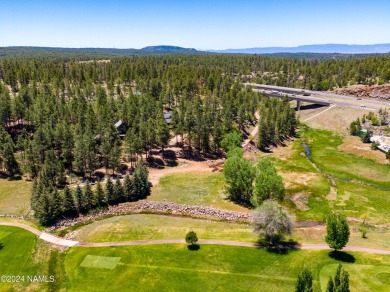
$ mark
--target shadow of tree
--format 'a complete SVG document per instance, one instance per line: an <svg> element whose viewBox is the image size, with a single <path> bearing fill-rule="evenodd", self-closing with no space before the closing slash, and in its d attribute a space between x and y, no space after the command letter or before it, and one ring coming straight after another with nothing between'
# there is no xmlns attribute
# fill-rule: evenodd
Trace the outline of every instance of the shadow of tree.
<svg viewBox="0 0 390 292"><path fill-rule="evenodd" d="M190 244L192 245L188 245L187 248L188 250L192 251L196 251L200 249L200 245L196 244Z"/></svg>
<svg viewBox="0 0 390 292"><path fill-rule="evenodd" d="M265 248L267 252L272 253L284 255L290 253L288 252L300 249L300 244L296 241L291 239L289 240L280 240L272 244L271 244L267 241L263 239L259 239L256 244L258 248Z"/></svg>
<svg viewBox="0 0 390 292"><path fill-rule="evenodd" d="M340 261L348 263L354 263L356 260L356 258L352 255L346 252L342 251L332 251L329 253L329 257L338 261Z"/></svg>
<svg viewBox="0 0 390 292"><path fill-rule="evenodd" d="M4 248L4 247L3 243L0 243L0 250Z"/></svg>

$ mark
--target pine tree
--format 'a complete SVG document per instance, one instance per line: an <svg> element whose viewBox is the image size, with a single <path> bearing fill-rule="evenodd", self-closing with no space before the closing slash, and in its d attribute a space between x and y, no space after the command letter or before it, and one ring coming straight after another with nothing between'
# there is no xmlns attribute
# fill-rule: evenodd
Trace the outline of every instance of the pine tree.
<svg viewBox="0 0 390 292"><path fill-rule="evenodd" d="M2 154L3 166L5 169L8 175L12 177L20 172L19 166L15 158L14 153L14 149L13 144L9 142L4 145L3 146L3 150L1 154Z"/></svg>
<svg viewBox="0 0 390 292"><path fill-rule="evenodd" d="M64 216L69 217L76 217L78 214L78 209L75 200L71 191L68 187L69 186L65 186L64 191Z"/></svg>
<svg viewBox="0 0 390 292"><path fill-rule="evenodd" d="M333 280L331 276L330 278L327 285L327 292L350 292L349 285L349 273L343 269L342 265L340 264L339 263L334 280Z"/></svg>
<svg viewBox="0 0 390 292"><path fill-rule="evenodd" d="M326 292L335 292L334 283L333 279L331 278L333 277L330 277L328 283L327 282L327 287Z"/></svg>
<svg viewBox="0 0 390 292"><path fill-rule="evenodd" d="M124 179L123 189L124 189L125 198L127 198L124 200L131 202L131 201L135 201L134 194L134 180L129 177L131 176L127 175L126 175Z"/></svg>
<svg viewBox="0 0 390 292"><path fill-rule="evenodd" d="M114 199L113 204L117 204L125 201L125 195L124 190L121 183L119 178L117 178L114 185Z"/></svg>
<svg viewBox="0 0 390 292"><path fill-rule="evenodd" d="M88 180L85 185L84 192L84 201L85 203L83 207L85 210L85 212L87 212L91 210L93 206L95 206L97 202L96 201L94 196L94 192L93 192L90 184Z"/></svg>
<svg viewBox="0 0 390 292"><path fill-rule="evenodd" d="M108 201L105 193L100 182L101 181L98 181L96 187L96 191L95 191L97 199L98 205L99 207L103 208L107 208L108 204Z"/></svg>
<svg viewBox="0 0 390 292"><path fill-rule="evenodd" d="M145 199L149 194L150 196L150 187L148 179L148 172L147 168L145 164L141 164L136 167L134 174L134 181L135 197L138 199Z"/></svg>
<svg viewBox="0 0 390 292"><path fill-rule="evenodd" d="M107 180L105 193L106 195L107 200L110 205L115 203L114 190L113 182L112 182L111 178L108 178Z"/></svg>
<svg viewBox="0 0 390 292"><path fill-rule="evenodd" d="M313 279L312 274L308 269L304 269L298 276L298 277L295 289L296 292L312 292L313 290L312 283L313 285Z"/></svg>
<svg viewBox="0 0 390 292"><path fill-rule="evenodd" d="M77 206L80 213L85 213L86 211L84 207L85 205L84 198L84 194L80 186L78 185L77 184L75 195L77 203Z"/></svg>

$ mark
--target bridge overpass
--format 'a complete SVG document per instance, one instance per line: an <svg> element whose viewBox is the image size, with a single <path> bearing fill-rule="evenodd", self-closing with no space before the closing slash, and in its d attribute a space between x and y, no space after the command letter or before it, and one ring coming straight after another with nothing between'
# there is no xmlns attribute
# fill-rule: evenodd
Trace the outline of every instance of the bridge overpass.
<svg viewBox="0 0 390 292"><path fill-rule="evenodd" d="M251 86L253 89L253 91L259 92L271 97L282 98L287 95L290 100L296 100L298 109L299 111L302 102L304 102L321 105L328 106L333 104L342 106L349 107L357 108L367 110L377 110L383 105L390 106L389 102L378 101L374 100L368 100L366 99L363 101L359 98L347 96L341 96L330 93L313 91L293 88L251 83L243 83L244 86ZM326 99L318 97L312 97L311 95L321 96L330 98L331 99Z"/></svg>
<svg viewBox="0 0 390 292"><path fill-rule="evenodd" d="M293 100L297 101L297 107L299 111L302 102L304 102L322 105L326 106L330 106L332 103L326 99L316 98L311 97L307 96L292 94L276 93L259 89L252 89L257 92L264 93L266 96L279 98L283 98L287 95L289 99L289 100Z"/></svg>

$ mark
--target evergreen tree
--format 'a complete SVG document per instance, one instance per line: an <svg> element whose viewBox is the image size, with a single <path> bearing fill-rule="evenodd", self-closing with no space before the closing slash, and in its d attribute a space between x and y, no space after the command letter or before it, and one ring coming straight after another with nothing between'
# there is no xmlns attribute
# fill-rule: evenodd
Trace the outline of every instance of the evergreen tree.
<svg viewBox="0 0 390 292"><path fill-rule="evenodd" d="M108 203L111 205L111 204L115 204L114 186L112 181L111 178L108 178L107 180L105 192Z"/></svg>
<svg viewBox="0 0 390 292"><path fill-rule="evenodd" d="M20 172L18 163L17 162L14 155L14 149L13 145L9 142L2 146L2 154L1 152L3 165L8 175L12 177Z"/></svg>
<svg viewBox="0 0 390 292"><path fill-rule="evenodd" d="M103 208L107 208L108 204L108 201L105 193L100 182L101 181L98 181L96 187L96 191L95 191L98 203L98 206Z"/></svg>
<svg viewBox="0 0 390 292"><path fill-rule="evenodd" d="M125 201L125 195L124 190L121 183L119 178L117 178L114 185L114 197L113 204L117 204Z"/></svg>
<svg viewBox="0 0 390 292"><path fill-rule="evenodd" d="M148 179L148 170L146 165L144 164L140 164L135 168L134 177L134 187L135 197L138 199L144 199L148 196L150 195L150 187Z"/></svg>
<svg viewBox="0 0 390 292"><path fill-rule="evenodd" d="M75 200L71 191L67 186L65 186L64 191L64 216L67 217L77 217L78 213L78 209Z"/></svg>
<svg viewBox="0 0 390 292"><path fill-rule="evenodd" d="M333 279L331 278L333 277L330 277L328 283L327 282L327 287L326 292L335 292L334 283Z"/></svg>
<svg viewBox="0 0 390 292"><path fill-rule="evenodd" d="M135 191L134 190L134 180L128 175L126 175L124 179L123 189L124 189L125 198L127 198L124 200L131 202L131 201L135 201L136 199L134 196Z"/></svg>
<svg viewBox="0 0 390 292"><path fill-rule="evenodd" d="M80 186L78 185L77 184L75 195L77 203L77 206L80 213L84 213L86 212L85 205L86 205L85 201L84 194Z"/></svg>
<svg viewBox="0 0 390 292"><path fill-rule="evenodd" d="M97 203L95 199L94 193L88 180L87 181L84 188L84 201L83 210L84 208L86 213L87 212L93 208L94 205L95 207Z"/></svg>
<svg viewBox="0 0 390 292"><path fill-rule="evenodd" d="M298 277L295 289L296 292L312 292L313 290L312 283L313 285L313 279L312 274L308 269L304 269L298 276Z"/></svg>

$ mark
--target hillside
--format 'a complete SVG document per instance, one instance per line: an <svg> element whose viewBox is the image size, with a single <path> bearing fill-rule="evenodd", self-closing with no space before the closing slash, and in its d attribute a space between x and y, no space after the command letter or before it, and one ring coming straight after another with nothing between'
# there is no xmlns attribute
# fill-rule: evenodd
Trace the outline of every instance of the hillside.
<svg viewBox="0 0 390 292"><path fill-rule="evenodd" d="M13 46L9 47L0 47L0 59L9 58L19 58L42 57L62 57L86 59L95 58L125 57L132 56L156 55L179 54L205 54L206 52L198 51L194 49L188 49L180 47L170 46L152 46L139 49L130 48L128 49L102 48L72 48L50 47L46 47Z"/></svg>
<svg viewBox="0 0 390 292"><path fill-rule="evenodd" d="M158 46L148 46L141 49L141 51L169 51L173 52L184 51L188 51L194 52L198 51L192 48L185 48L177 46L161 45Z"/></svg>
<svg viewBox="0 0 390 292"><path fill-rule="evenodd" d="M346 88L340 88L335 90L334 92L338 94L354 96L361 97L377 98L381 99L390 100L390 84L387 84L383 85L366 86L362 85L358 86L353 86Z"/></svg>

